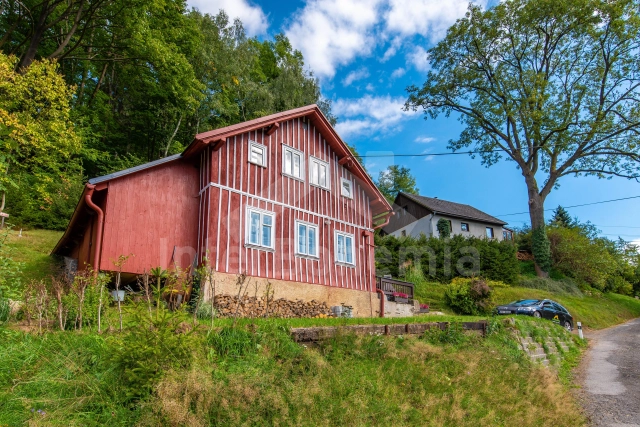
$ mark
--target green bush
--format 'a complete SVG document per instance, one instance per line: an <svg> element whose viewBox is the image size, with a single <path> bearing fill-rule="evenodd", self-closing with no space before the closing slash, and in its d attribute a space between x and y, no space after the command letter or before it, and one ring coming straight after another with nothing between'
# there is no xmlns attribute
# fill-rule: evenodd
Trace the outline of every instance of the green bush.
<svg viewBox="0 0 640 427"><path fill-rule="evenodd" d="M165 372L172 368L186 368L190 366L193 360L193 351L197 346L196 337L192 331L181 333L182 312L171 312L163 310L151 319L145 310L141 309L132 312L132 325L126 328L122 335L113 337L116 342L111 346L112 350L111 358L114 368L119 372L121 385L128 400L133 402L146 397Z"/></svg>
<svg viewBox="0 0 640 427"><path fill-rule="evenodd" d="M633 296L633 285L625 280L622 276L614 275L607 278L606 283L606 289L612 292L615 292L624 295Z"/></svg>
<svg viewBox="0 0 640 427"><path fill-rule="evenodd" d="M447 220L443 218L442 218L438 220L436 227L439 233L439 237L442 238L449 238L451 234L450 222Z"/></svg>
<svg viewBox="0 0 640 427"><path fill-rule="evenodd" d="M98 310L100 306L100 295L99 290L96 286L88 285L84 294L84 299L82 311L82 326L92 326L97 325L98 315ZM78 327L77 323L79 304L79 298L77 294L70 292L62 296L63 309L66 314L66 320L65 329L74 329ZM102 306L101 315L104 314L111 298L111 297L105 289L102 298Z"/></svg>
<svg viewBox="0 0 640 427"><path fill-rule="evenodd" d="M482 239L457 235L449 239L428 238L423 235L419 238L408 237L399 239L394 236L376 236L376 270L379 275L390 274L395 277L405 277L410 270L409 266L419 266L425 279L445 283L455 277L474 275L511 284L516 283L519 272L519 266L516 256L516 248L511 242ZM477 266L473 263L474 251L477 256Z"/></svg>
<svg viewBox="0 0 640 427"><path fill-rule="evenodd" d="M550 244L544 225L537 228L532 231L531 243L531 247L535 260L535 262L542 271L547 272L550 270L552 264L551 259Z"/></svg>
<svg viewBox="0 0 640 427"><path fill-rule="evenodd" d="M3 324L9 319L11 311L11 306L8 299L3 296L2 288L0 288L0 324Z"/></svg>
<svg viewBox="0 0 640 427"><path fill-rule="evenodd" d="M7 244L9 232L11 227L6 226L4 230L0 230L0 291L4 292L5 297L14 299L18 299L21 280L22 270L25 264L14 261L12 248Z"/></svg>
<svg viewBox="0 0 640 427"><path fill-rule="evenodd" d="M202 302L197 305L196 314L196 318L203 320L209 320L215 317L217 313L216 311L209 302Z"/></svg>
<svg viewBox="0 0 640 427"><path fill-rule="evenodd" d="M491 289L484 280L475 278L470 279L456 278L447 287L445 291L445 303L458 313L468 315L479 315L489 313L492 307L491 298Z"/></svg>
<svg viewBox="0 0 640 427"><path fill-rule="evenodd" d="M583 281L600 290L606 290L607 278L615 274L618 269L618 264L612 255L604 239L592 239L577 228L549 227L548 231L553 265L558 271L570 277Z"/></svg>

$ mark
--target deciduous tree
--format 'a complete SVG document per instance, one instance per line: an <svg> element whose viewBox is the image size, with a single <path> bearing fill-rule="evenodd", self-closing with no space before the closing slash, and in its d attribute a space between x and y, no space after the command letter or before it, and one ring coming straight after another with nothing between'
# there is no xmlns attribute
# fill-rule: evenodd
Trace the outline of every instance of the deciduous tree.
<svg viewBox="0 0 640 427"><path fill-rule="evenodd" d="M638 0L509 0L485 11L471 4L466 15L449 29L445 38L429 51L431 70L423 87L410 87L406 108L423 109L427 117L455 114L466 127L458 139L451 141L450 148L457 150L472 146L485 165L490 166L504 159L515 162L522 174L527 187L531 225L534 230L544 228L544 202L561 178L567 176L593 175L601 178L615 176L636 179L640 176L640 157L638 145L640 141L640 26ZM547 275L539 262L538 275ZM546 233L538 233L544 241Z"/></svg>
<svg viewBox="0 0 640 427"><path fill-rule="evenodd" d="M402 166L392 165L387 169L380 172L376 184L381 192L390 203L393 203L398 193L403 192L413 194L418 194L419 190L416 186L416 180L411 173L409 168Z"/></svg>

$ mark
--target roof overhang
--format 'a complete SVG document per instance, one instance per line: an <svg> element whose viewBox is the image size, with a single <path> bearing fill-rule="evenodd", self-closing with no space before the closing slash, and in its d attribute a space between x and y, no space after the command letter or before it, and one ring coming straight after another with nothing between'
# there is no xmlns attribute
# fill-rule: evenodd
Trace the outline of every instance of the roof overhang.
<svg viewBox="0 0 640 427"><path fill-rule="evenodd" d="M52 249L51 254L61 255L62 251L73 236L75 230L79 224L83 216L82 214L88 207L85 200L89 190L91 184L87 183L83 189L82 194L69 223L66 228L64 233L57 243L53 250Z"/></svg>
<svg viewBox="0 0 640 427"><path fill-rule="evenodd" d="M412 197L412 194L400 192L396 197L396 200L401 195L406 197L421 206L429 210L434 214L444 215L453 217L481 222L494 225L498 225L503 226L509 224L499 219L492 217L494 219L484 218L474 217L474 216L458 214L447 212L437 210L425 203L421 200L415 197ZM393 204L397 204L395 200ZM491 215L485 214L489 217Z"/></svg>

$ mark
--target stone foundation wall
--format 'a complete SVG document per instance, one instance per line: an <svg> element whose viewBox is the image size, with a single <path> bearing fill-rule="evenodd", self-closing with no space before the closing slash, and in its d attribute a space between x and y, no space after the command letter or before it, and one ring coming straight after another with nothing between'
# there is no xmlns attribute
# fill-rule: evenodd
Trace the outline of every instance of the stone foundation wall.
<svg viewBox="0 0 640 427"><path fill-rule="evenodd" d="M345 305L352 306L352 317L374 317L379 315L379 300L373 292L333 287L322 285L262 278L252 277L247 277L242 293L247 298L266 299L268 293L271 301L284 300L291 302L326 304L327 308L334 306ZM240 288L237 283L238 275L215 272L213 277L214 285L214 290L216 297L223 295L237 297ZM207 285L203 284L205 300L210 301L212 289Z"/></svg>

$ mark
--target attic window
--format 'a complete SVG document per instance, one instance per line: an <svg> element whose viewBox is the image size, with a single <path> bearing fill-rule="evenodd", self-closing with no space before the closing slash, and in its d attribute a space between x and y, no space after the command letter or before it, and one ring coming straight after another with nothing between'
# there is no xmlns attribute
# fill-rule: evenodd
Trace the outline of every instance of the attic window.
<svg viewBox="0 0 640 427"><path fill-rule="evenodd" d="M266 147L263 145L256 142L250 141L250 152L249 161L257 165L265 167L267 166L267 162Z"/></svg>
<svg viewBox="0 0 640 427"><path fill-rule="evenodd" d="M352 183L351 181L345 178L341 178L341 195L348 198L353 199Z"/></svg>
<svg viewBox="0 0 640 427"><path fill-rule="evenodd" d="M461 222L461 231L468 232L469 232L469 224L467 223Z"/></svg>

